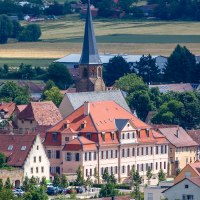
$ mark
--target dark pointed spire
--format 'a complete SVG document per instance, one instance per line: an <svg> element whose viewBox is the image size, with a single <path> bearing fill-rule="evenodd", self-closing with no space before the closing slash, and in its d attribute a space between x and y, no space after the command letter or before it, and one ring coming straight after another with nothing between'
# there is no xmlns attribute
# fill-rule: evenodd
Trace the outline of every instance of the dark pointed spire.
<svg viewBox="0 0 200 200"><path fill-rule="evenodd" d="M93 24L92 19L92 17L90 7L90 0L88 0L87 12L85 26L84 40L83 44L82 53L79 63L80 64L102 64L102 63L99 56L97 47L96 42L96 41Z"/></svg>

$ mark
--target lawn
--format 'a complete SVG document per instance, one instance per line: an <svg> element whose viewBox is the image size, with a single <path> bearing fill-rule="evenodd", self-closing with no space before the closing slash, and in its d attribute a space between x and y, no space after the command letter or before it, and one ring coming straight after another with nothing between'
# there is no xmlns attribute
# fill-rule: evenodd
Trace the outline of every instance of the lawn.
<svg viewBox="0 0 200 200"><path fill-rule="evenodd" d="M154 54L169 55L177 44L186 45L194 54L200 54L200 22L185 22L179 21L175 22L163 21L137 21L113 19L94 19L95 34L96 33L99 52L138 54ZM45 21L39 23L42 29L42 35L39 42L31 43L18 43L12 40L7 45L0 45L0 57L2 57L0 64L7 62L16 65L22 62L31 63L35 65L40 64L48 65L49 61L59 58L71 53L80 53L82 48L82 44L84 29L84 21L80 19L77 15L70 15L61 19L53 21ZM30 59L24 59L26 58L32 58Z"/></svg>

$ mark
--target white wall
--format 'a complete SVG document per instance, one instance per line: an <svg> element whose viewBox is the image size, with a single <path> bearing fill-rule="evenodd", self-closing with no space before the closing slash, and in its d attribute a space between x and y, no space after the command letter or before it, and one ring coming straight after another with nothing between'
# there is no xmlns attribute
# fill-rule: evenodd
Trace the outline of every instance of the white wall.
<svg viewBox="0 0 200 200"><path fill-rule="evenodd" d="M181 182L175 185L171 188L165 192L164 191L164 196L170 200L183 199L183 195L191 195L195 196L192 198L195 200L200 200L200 187L197 186L188 180L186 179ZM185 188L185 185L188 185L189 187L190 188Z"/></svg>
<svg viewBox="0 0 200 200"><path fill-rule="evenodd" d="M35 143L33 145L31 151L30 149L29 155L25 162L24 167L24 176L28 176L28 178L31 178L33 175L36 179L37 177L40 181L42 178L42 177L46 177L47 180L49 180L50 174L50 163L47 157L43 146L41 142L41 140L39 136L37 136L36 139ZM34 162L34 157L36 157L36 162ZM31 172L31 168L33 168L33 173ZM40 162L39 157L41 157L41 161ZM38 168L38 172L37 173L36 168ZM43 173L42 170L42 166L43 168Z"/></svg>

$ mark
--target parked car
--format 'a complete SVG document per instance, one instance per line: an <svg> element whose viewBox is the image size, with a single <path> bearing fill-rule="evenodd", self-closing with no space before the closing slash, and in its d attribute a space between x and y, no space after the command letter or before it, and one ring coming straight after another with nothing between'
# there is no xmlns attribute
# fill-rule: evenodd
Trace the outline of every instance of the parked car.
<svg viewBox="0 0 200 200"><path fill-rule="evenodd" d="M26 193L21 189L13 189L13 192L15 196L22 196Z"/></svg>
<svg viewBox="0 0 200 200"><path fill-rule="evenodd" d="M57 195L58 193L58 189L55 187L48 187L47 190L47 194L50 195Z"/></svg>
<svg viewBox="0 0 200 200"><path fill-rule="evenodd" d="M83 189L80 187L76 187L75 190L76 188L76 192L81 194L82 192L83 194Z"/></svg>
<svg viewBox="0 0 200 200"><path fill-rule="evenodd" d="M77 193L76 189L72 188L67 188L66 191L65 195L66 194Z"/></svg>

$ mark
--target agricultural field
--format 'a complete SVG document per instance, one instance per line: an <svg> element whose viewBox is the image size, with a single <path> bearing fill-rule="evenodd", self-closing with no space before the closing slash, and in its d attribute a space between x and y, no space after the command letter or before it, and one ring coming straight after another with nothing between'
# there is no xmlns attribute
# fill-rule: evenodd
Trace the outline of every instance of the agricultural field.
<svg viewBox="0 0 200 200"><path fill-rule="evenodd" d="M163 21L137 21L113 19L96 19L94 22L95 32L100 53L117 53L140 54L154 54L169 55L174 48L178 43L186 46L195 54L200 54L200 22L183 22L179 21L175 22ZM61 19L53 21L45 21L39 23L42 29L42 36L40 42L30 43L18 43L14 41L10 41L8 44L0 46L0 58L1 56L0 64L4 60L12 58L9 62L18 62L26 58L28 62L33 63L38 62L34 59L39 59L38 63L48 62L66 55L72 53L81 53L84 30L84 21L80 19L78 15L70 15Z"/></svg>

